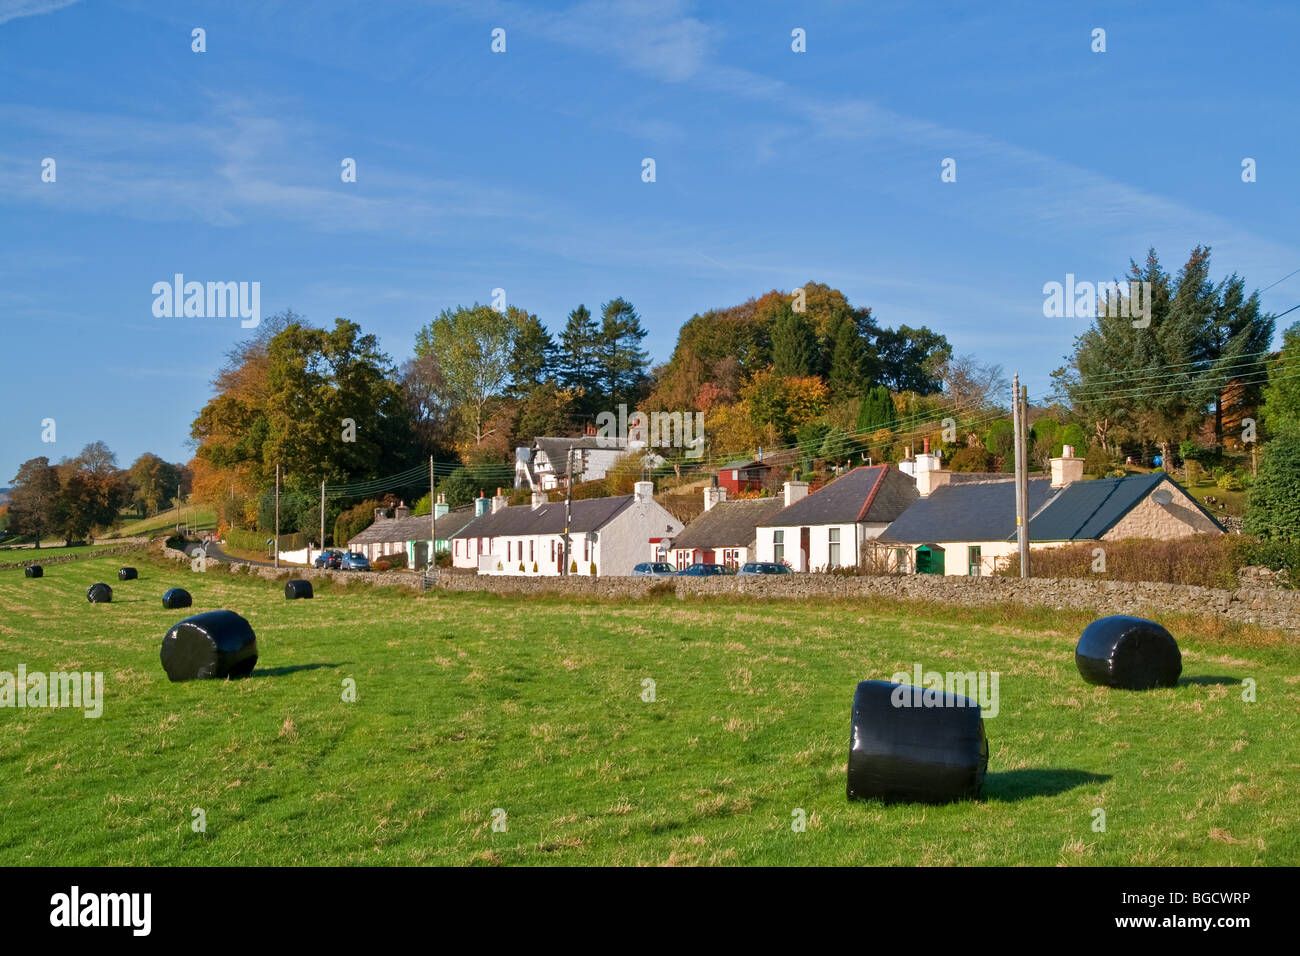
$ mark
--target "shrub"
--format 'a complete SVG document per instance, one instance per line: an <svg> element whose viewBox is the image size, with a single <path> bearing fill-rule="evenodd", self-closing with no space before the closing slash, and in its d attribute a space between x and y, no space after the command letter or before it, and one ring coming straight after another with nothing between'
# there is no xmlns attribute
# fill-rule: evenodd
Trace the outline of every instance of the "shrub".
<svg viewBox="0 0 1300 956"><path fill-rule="evenodd" d="M1107 473L1107 477L1120 478L1126 477L1127 473L1125 469L1121 467L1112 470Z"/></svg>
<svg viewBox="0 0 1300 956"><path fill-rule="evenodd" d="M1112 459L1109 453L1098 444L1093 444L1088 449L1085 456L1084 468L1085 474L1095 477L1102 477L1108 473L1112 466Z"/></svg>
<svg viewBox="0 0 1300 956"><path fill-rule="evenodd" d="M398 569L405 569L408 565L408 560L406 552L404 550L384 556L384 559L390 564L391 568Z"/></svg>
<svg viewBox="0 0 1300 956"><path fill-rule="evenodd" d="M1133 539L1105 542L1084 542L1060 547L1031 550L1030 567L1032 576L1044 578L1071 578L1158 582L1220 588L1235 588L1237 568L1259 562L1253 554L1243 551L1240 536L1232 535L1211 536L1198 535L1174 540ZM1019 577L1019 555L1013 554L1007 566L999 573ZM1105 571L1093 571L1098 547L1104 552Z"/></svg>
<svg viewBox="0 0 1300 956"><path fill-rule="evenodd" d="M533 573L537 573L539 569L536 561L534 561L532 567L532 571Z"/></svg>
<svg viewBox="0 0 1300 956"><path fill-rule="evenodd" d="M392 565L387 558L376 559L372 566L372 569L377 572L384 572L392 569Z"/></svg>
<svg viewBox="0 0 1300 956"><path fill-rule="evenodd" d="M1265 446L1257 475L1250 490L1245 518L1245 532L1269 539L1300 540L1300 429L1290 427L1281 431Z"/></svg>
<svg viewBox="0 0 1300 956"><path fill-rule="evenodd" d="M992 457L986 449L978 447L962 447L955 452L950 461L949 467L952 472L981 472L990 471L992 464Z"/></svg>
<svg viewBox="0 0 1300 956"><path fill-rule="evenodd" d="M1216 483L1217 487L1226 491L1239 491L1243 490L1243 483L1239 477L1231 473L1227 473L1218 479Z"/></svg>
<svg viewBox="0 0 1300 956"><path fill-rule="evenodd" d="M590 563L590 567L589 572L591 576L597 576L597 567L594 561Z"/></svg>
<svg viewBox="0 0 1300 956"><path fill-rule="evenodd" d="M520 561L518 566L518 570L521 572L525 572L525 567L524 562Z"/></svg>
<svg viewBox="0 0 1300 956"><path fill-rule="evenodd" d="M578 570L578 567L575 560L573 560L570 565L569 572L571 574L576 574Z"/></svg>

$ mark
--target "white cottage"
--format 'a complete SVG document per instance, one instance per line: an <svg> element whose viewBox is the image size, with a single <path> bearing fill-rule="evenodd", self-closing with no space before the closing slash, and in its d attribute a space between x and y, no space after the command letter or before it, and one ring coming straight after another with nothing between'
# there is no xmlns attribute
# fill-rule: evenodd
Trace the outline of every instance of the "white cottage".
<svg viewBox="0 0 1300 956"><path fill-rule="evenodd" d="M570 531L570 573L606 576L629 575L637 563L662 559L666 542L682 531L683 524L653 499L653 482L637 482L634 495L578 500L571 502ZM534 492L531 504L509 507L501 490L491 501L491 510L467 524L451 537L452 566L492 574L556 576L562 574L566 501L550 501L544 492Z"/></svg>

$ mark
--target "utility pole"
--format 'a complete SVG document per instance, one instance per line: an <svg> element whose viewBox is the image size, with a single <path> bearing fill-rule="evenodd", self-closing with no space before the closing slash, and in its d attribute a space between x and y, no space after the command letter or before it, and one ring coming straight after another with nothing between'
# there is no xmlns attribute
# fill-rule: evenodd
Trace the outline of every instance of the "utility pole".
<svg viewBox="0 0 1300 956"><path fill-rule="evenodd" d="M1015 498L1017 537L1021 578L1029 577L1029 554L1027 484L1027 450L1025 438L1026 417L1027 409L1022 397L1022 389L1017 372L1013 380L1013 424L1015 436Z"/></svg>
<svg viewBox="0 0 1300 956"><path fill-rule="evenodd" d="M319 551L324 552L325 530L325 482L322 478L321 487L320 516L320 534Z"/></svg>
<svg viewBox="0 0 1300 956"><path fill-rule="evenodd" d="M280 528L279 513L280 477L280 467L278 463L276 464L275 487L275 525L274 548L274 567L279 568L279 526Z"/></svg>
<svg viewBox="0 0 1300 956"><path fill-rule="evenodd" d="M429 466L430 470L431 544L430 553L428 561L428 569L431 573L436 571L436 560L437 532L436 528L437 506L435 494L434 459L431 454Z"/></svg>
<svg viewBox="0 0 1300 956"><path fill-rule="evenodd" d="M568 449L566 459L566 505L563 544L563 557L562 576L567 576L569 572L571 547L570 538L571 509L572 497L572 466L573 448L572 443Z"/></svg>

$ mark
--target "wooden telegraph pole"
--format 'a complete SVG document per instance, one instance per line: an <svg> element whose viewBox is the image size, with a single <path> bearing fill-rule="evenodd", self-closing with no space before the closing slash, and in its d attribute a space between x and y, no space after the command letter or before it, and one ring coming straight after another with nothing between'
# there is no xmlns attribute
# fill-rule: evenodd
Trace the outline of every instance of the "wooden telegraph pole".
<svg viewBox="0 0 1300 956"><path fill-rule="evenodd" d="M570 540L571 509L572 497L572 469L573 447L570 443L566 458L566 506L563 543L564 541L563 555L562 576L569 575L571 545Z"/></svg>
<svg viewBox="0 0 1300 956"><path fill-rule="evenodd" d="M279 514L280 472L280 467L278 463L276 464L275 487L275 525L274 548L274 567L279 568L279 529L280 525Z"/></svg>
<svg viewBox="0 0 1300 956"><path fill-rule="evenodd" d="M1013 423L1015 435L1015 497L1017 536L1021 578L1029 577L1029 546L1027 480L1027 453L1026 430L1027 406L1017 373L1013 380Z"/></svg>

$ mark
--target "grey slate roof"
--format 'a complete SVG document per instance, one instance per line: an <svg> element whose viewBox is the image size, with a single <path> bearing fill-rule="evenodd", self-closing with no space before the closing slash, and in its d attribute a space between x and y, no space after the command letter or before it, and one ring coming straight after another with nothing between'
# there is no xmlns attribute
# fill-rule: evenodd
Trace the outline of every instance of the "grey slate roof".
<svg viewBox="0 0 1300 956"><path fill-rule="evenodd" d="M844 524L862 522L890 522L902 515L918 498L914 479L887 465L857 467L773 516L764 526L777 527L801 525Z"/></svg>
<svg viewBox="0 0 1300 956"><path fill-rule="evenodd" d="M564 501L553 501L534 508L530 504L502 508L494 514L490 512L472 520L453 535L452 538L472 538L511 535L561 534L564 530L566 505ZM576 500L572 502L571 533L584 533L598 530L633 503L635 495Z"/></svg>
<svg viewBox="0 0 1300 956"><path fill-rule="evenodd" d="M910 544L920 544L950 541L1001 541L1016 536L1015 480L982 481L942 485L925 498L921 498L885 529L877 540ZM1027 483L1027 495L1031 517L1054 494L1049 478L1030 478ZM1030 534L1037 538L1034 522L1031 518Z"/></svg>
<svg viewBox="0 0 1300 956"><path fill-rule="evenodd" d="M431 530L431 517L426 514L419 516L409 516L401 518L383 518L375 521L348 541L348 545L416 541L428 541ZM437 519L437 531L439 540L447 540L474 518L473 505L452 509Z"/></svg>
<svg viewBox="0 0 1300 956"><path fill-rule="evenodd" d="M764 524L785 506L782 498L759 498L734 500L720 502L691 522L673 542L673 548L708 549L751 546L755 543L757 527Z"/></svg>
<svg viewBox="0 0 1300 956"><path fill-rule="evenodd" d="M1041 512L1033 515L1030 522L1031 541L1045 541L1093 540L1100 537L1112 528L1133 508L1166 480L1181 492L1181 487L1164 473L1156 472L1151 474L1073 482L1062 490ZM1213 517L1196 503L1197 508L1214 522Z"/></svg>

